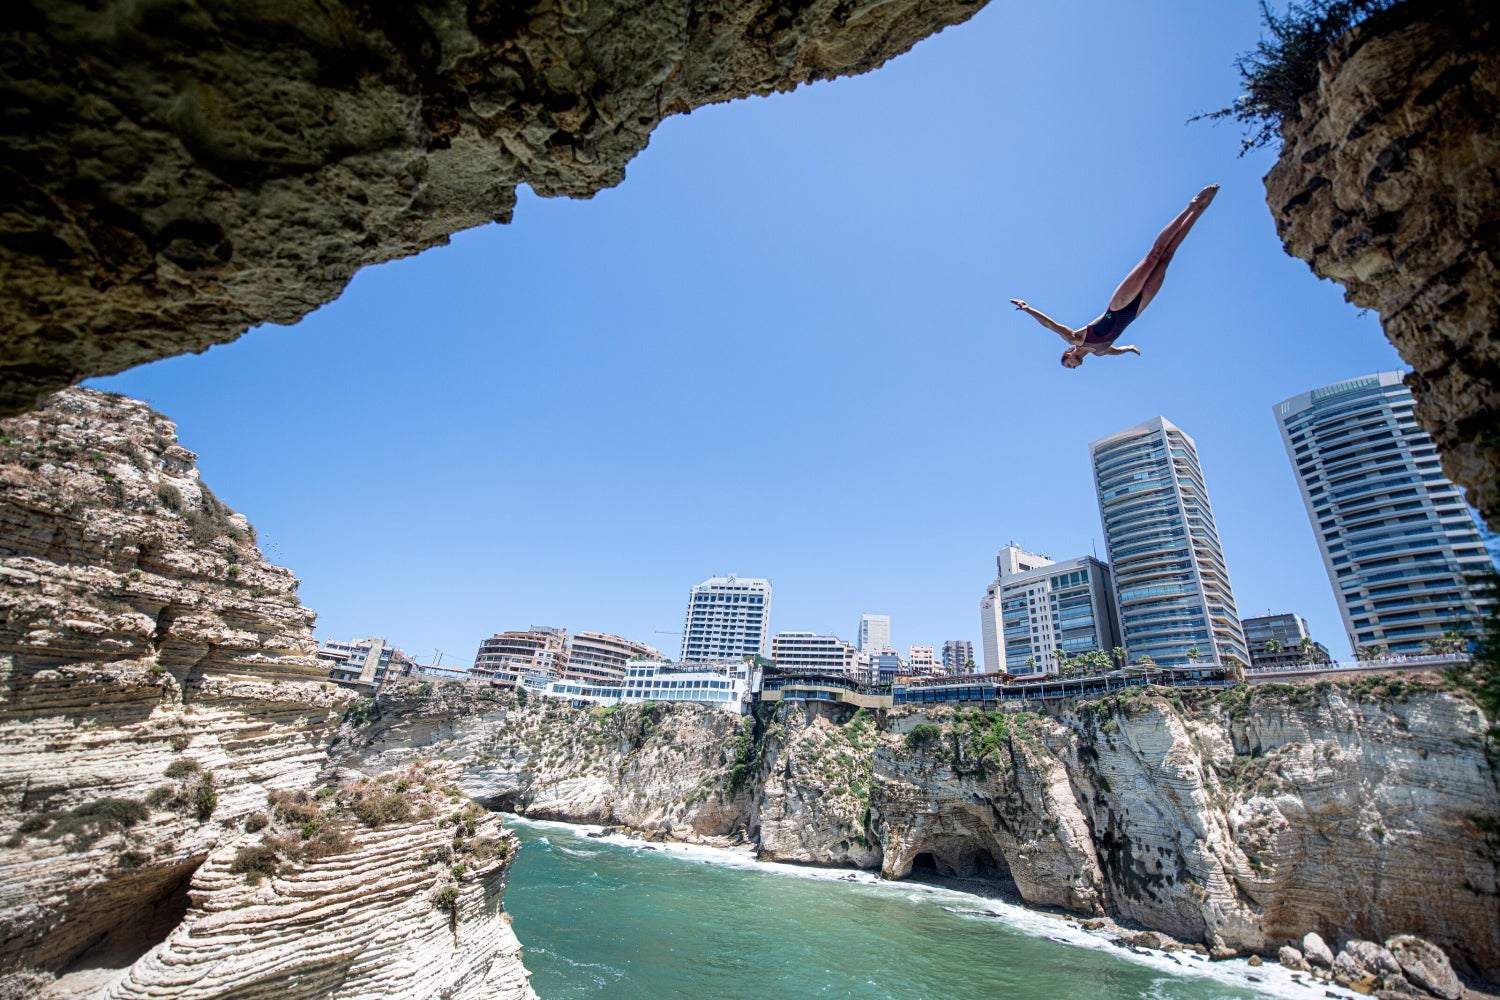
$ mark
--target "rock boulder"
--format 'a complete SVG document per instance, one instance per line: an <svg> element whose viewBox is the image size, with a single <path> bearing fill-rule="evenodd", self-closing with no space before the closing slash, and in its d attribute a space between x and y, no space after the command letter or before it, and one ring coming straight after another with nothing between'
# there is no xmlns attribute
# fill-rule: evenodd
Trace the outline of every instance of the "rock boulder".
<svg viewBox="0 0 1500 1000"><path fill-rule="evenodd" d="M1454 972L1446 954L1438 947L1423 939L1408 935L1390 938L1386 943L1387 950L1399 964L1401 971L1410 982L1442 1000L1459 1000L1465 989Z"/></svg>

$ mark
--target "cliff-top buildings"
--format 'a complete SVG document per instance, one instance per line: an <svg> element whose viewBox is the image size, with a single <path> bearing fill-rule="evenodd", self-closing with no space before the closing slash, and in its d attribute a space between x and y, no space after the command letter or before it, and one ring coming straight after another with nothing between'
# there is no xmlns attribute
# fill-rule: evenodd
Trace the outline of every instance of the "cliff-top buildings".
<svg viewBox="0 0 1500 1000"><path fill-rule="evenodd" d="M738 578L731 575L726 577L712 577L691 589L685 618L681 656L683 662L706 662L769 655L769 622L772 584L766 579Z"/></svg>
<svg viewBox="0 0 1500 1000"><path fill-rule="evenodd" d="M941 667L936 658L934 647L930 645L912 645L909 649L907 668L908 673L914 676L932 676L940 673Z"/></svg>
<svg viewBox="0 0 1500 1000"><path fill-rule="evenodd" d="M516 686L530 674L538 678L560 677L567 663L567 630L543 626L532 626L529 630L498 633L482 642L470 671L471 676L489 679L501 686Z"/></svg>
<svg viewBox="0 0 1500 1000"><path fill-rule="evenodd" d="M1073 657L1093 651L1109 652L1120 640L1109 567L1094 557L1084 556L1058 563L1010 544L1002 548L997 557L998 578L990 584L980 605L984 672L1022 674L1057 672L1059 656Z"/></svg>
<svg viewBox="0 0 1500 1000"><path fill-rule="evenodd" d="M1279 669L1316 663L1328 663L1331 658L1326 647L1312 639L1305 619L1294 614L1269 614L1242 619L1242 625L1251 657L1250 666L1257 669Z"/></svg>
<svg viewBox="0 0 1500 1000"><path fill-rule="evenodd" d="M810 632L781 632L772 637L771 657L776 663L778 669L787 673L815 673L854 677L858 662L858 653L852 646L834 636L817 635Z"/></svg>
<svg viewBox="0 0 1500 1000"><path fill-rule="evenodd" d="M1232 660L1247 665L1249 657L1195 444L1181 429L1159 416L1091 443L1090 448L1101 517L1114 578L1124 645L1133 661L1147 656L1158 665L1184 665L1194 660L1222 665Z"/></svg>
<svg viewBox="0 0 1500 1000"><path fill-rule="evenodd" d="M861 653L875 653L891 649L891 620L889 615L871 614L863 614L860 619L857 644Z"/></svg>
<svg viewBox="0 0 1500 1000"><path fill-rule="evenodd" d="M563 674L565 678L597 683L620 682L624 677L627 662L636 659L661 659L661 653L654 647L609 634L584 631L575 634L568 649Z"/></svg>
<svg viewBox="0 0 1500 1000"><path fill-rule="evenodd" d="M329 667L329 679L342 686L368 691L376 690L389 678L410 675L417 667L415 661L401 650L388 644L384 638L370 637L362 640L352 640L346 643L329 640L320 642L315 656Z"/></svg>
<svg viewBox="0 0 1500 1000"><path fill-rule="evenodd" d="M1443 476L1435 445L1413 418L1414 400L1398 372L1383 372L1314 389L1277 404L1274 411L1351 645L1356 649L1385 647L1394 653L1415 653L1446 631L1478 621L1481 611L1467 578L1490 568L1490 559L1459 489Z"/></svg>
<svg viewBox="0 0 1500 1000"><path fill-rule="evenodd" d="M950 675L969 673L972 669L971 664L975 663L973 644L967 640L950 639L945 641L942 648L941 658L943 673Z"/></svg>

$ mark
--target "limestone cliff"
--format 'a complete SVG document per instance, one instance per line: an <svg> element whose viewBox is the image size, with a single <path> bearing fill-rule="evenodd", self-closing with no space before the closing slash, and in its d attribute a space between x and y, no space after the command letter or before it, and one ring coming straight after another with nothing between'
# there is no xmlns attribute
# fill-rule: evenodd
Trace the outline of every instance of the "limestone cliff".
<svg viewBox="0 0 1500 1000"><path fill-rule="evenodd" d="M1318 87L1302 100L1300 120L1284 124L1281 158L1266 178L1267 200L1288 253L1308 261L1315 273L1343 284L1350 302L1379 312L1388 338L1415 371L1408 378L1418 401L1416 417L1437 442L1448 477L1468 488L1470 502L1500 528L1500 245L1500 23L1494 5L1477 0L1409 0L1353 29L1330 50L1320 66Z"/></svg>
<svg viewBox="0 0 1500 1000"><path fill-rule="evenodd" d="M297 957L230 934L241 946L199 947L221 895L223 864L264 835L254 829L275 796L309 792L329 768L327 747L354 697L327 683L313 655L312 613L299 603L292 573L264 561L247 521L224 506L198 477L194 456L176 442L174 426L142 403L75 388L56 395L38 412L0 423L0 970L22 967L64 975L68 994L106 988L143 955L157 965L128 972L134 995L173 995L188 982L227 982L252 972L269 982L303 972ZM376 920L383 878L405 887L418 874L346 861L339 883L330 879L329 864L304 873L290 857L287 877L308 879L291 893L306 906L333 904L324 890L346 892L363 876L362 912ZM498 978L524 980L508 930L482 933L465 962L496 965ZM480 877L486 921L498 914L503 864ZM453 958L441 982L456 989L477 975ZM366 972L366 995L409 996L401 979L372 989ZM418 843L438 836L418 826L384 834ZM399 938L402 916L393 909L378 917ZM371 834L353 845L377 855L381 839Z"/></svg>
<svg viewBox="0 0 1500 1000"><path fill-rule="evenodd" d="M444 243L452 232L510 217L520 183L545 196L585 197L617 183L662 118L713 103L869 70L981 7L982 0L800 0L794 2L571 0L495 4L486 0L269 0L252 4L96 4L73 0L16 4L0 21L0 89L7 109L0 161L0 414L19 413L48 392L85 377L232 340L256 323L290 323L338 295L357 269Z"/></svg>
<svg viewBox="0 0 1500 1000"><path fill-rule="evenodd" d="M1487 721L1470 702L1435 679L1239 689L1194 698L1163 691L1057 708L1050 714L900 709L877 717L836 707L786 707L762 719L739 719L689 704L592 711L463 685L405 686L382 698L379 719L345 729L339 759L375 774L417 756L444 756L463 764L463 790L491 804L539 816L619 825L685 839L749 838L767 859L876 868L896 879L918 870L999 882L1030 904L1130 919L1217 951L1270 953L1314 930L1332 941L1413 933L1436 942L1472 971L1500 972L1500 909L1495 858L1485 855L1474 819L1500 815L1495 768L1483 750Z"/></svg>

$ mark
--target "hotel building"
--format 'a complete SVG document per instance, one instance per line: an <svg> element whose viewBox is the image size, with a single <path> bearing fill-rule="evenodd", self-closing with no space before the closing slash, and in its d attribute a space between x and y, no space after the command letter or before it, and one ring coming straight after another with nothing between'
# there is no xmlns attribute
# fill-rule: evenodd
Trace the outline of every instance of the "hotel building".
<svg viewBox="0 0 1500 1000"><path fill-rule="evenodd" d="M771 582L765 579L744 579L731 576L713 577L691 589L684 624L681 660L687 664L769 655L769 621L771 598Z"/></svg>

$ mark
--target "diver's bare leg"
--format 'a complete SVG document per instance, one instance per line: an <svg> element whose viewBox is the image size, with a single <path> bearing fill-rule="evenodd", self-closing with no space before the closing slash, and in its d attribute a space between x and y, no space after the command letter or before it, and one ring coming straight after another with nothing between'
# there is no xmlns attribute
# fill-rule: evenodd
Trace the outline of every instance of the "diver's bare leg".
<svg viewBox="0 0 1500 1000"><path fill-rule="evenodd" d="M1162 285L1168 264L1190 230L1212 201L1218 190L1218 185L1210 185L1197 194L1185 209L1161 231L1147 255L1137 264L1116 289L1110 300L1109 309L1114 310L1122 308L1140 295L1141 303L1137 312L1143 311Z"/></svg>

